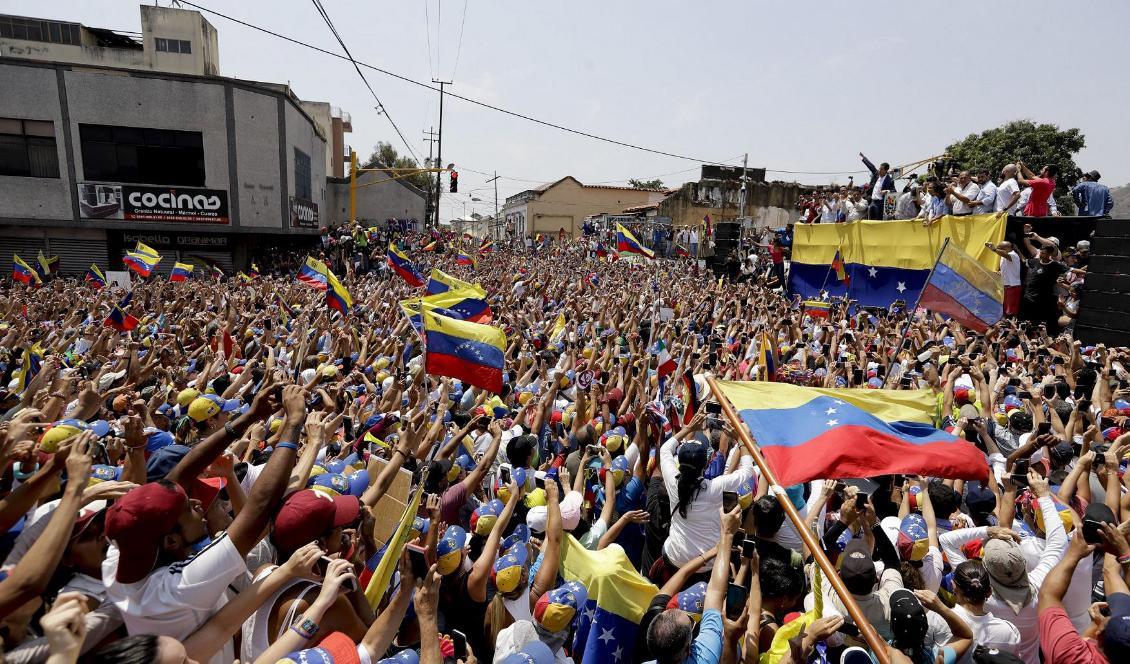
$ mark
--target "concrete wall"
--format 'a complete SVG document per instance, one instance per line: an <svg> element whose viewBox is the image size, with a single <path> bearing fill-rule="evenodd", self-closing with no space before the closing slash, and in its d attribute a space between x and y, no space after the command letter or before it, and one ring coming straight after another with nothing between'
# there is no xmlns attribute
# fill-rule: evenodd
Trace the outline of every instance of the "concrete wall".
<svg viewBox="0 0 1130 664"><path fill-rule="evenodd" d="M0 61L0 85L5 91L0 97L0 117L50 121L54 123L61 178L15 177L0 177L0 217L23 217L29 219L69 218L72 213L72 198L75 194L74 188L67 185L66 170L67 157L63 131L63 119L56 71L52 69L9 66Z"/></svg>
<svg viewBox="0 0 1130 664"><path fill-rule="evenodd" d="M416 218L422 225L424 221L425 201L423 193L413 187L405 185L395 180L389 180L387 174L376 172L366 172L359 174L358 184L362 185L374 182L383 183L359 187L357 191L357 216L365 225L378 225L390 218ZM349 219L349 180L330 180L327 186L327 200L328 216L323 216L323 226L327 219L331 225L338 225Z"/></svg>
<svg viewBox="0 0 1130 664"><path fill-rule="evenodd" d="M225 79L152 74L119 70L71 69L65 65L9 61L0 63L3 92L0 96L0 117L54 121L59 157L60 178L0 177L0 226L27 226L30 220L43 220L46 225L62 227L223 232L247 227L291 234L289 199L294 193L294 146L311 156L311 196L321 211L326 209L324 140L313 123L287 94ZM137 222L107 219L79 219L76 187L84 178L79 125L102 124L201 132L205 164L205 188L228 191L230 225ZM422 197L419 209L416 218L422 218Z"/></svg>
<svg viewBox="0 0 1130 664"><path fill-rule="evenodd" d="M278 100L274 97L236 87L233 91L234 121L239 129L236 134L237 176L240 220L241 227L276 228L281 227L283 215L290 210L281 202L284 194L280 167L281 159L278 142L279 128Z"/></svg>
<svg viewBox="0 0 1130 664"><path fill-rule="evenodd" d="M97 46L97 36L83 28L81 33L82 45L73 45L14 39L0 39L0 56L106 67L149 70L172 73L219 76L218 32L199 12L165 7L142 5L140 9L141 18L142 48L110 48ZM177 39L191 42L191 53L185 54L156 51L156 38Z"/></svg>
<svg viewBox="0 0 1130 664"><path fill-rule="evenodd" d="M571 178L567 178L527 203L527 234L546 233L557 233L562 228L574 236L578 236L585 217L603 213L618 214L626 208L658 202L663 199L664 193L642 190L596 187L585 187Z"/></svg>

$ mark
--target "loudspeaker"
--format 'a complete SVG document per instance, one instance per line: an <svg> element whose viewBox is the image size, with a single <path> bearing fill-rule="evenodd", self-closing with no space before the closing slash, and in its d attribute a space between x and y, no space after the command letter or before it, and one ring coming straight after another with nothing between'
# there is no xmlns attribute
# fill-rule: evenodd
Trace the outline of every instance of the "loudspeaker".
<svg viewBox="0 0 1130 664"><path fill-rule="evenodd" d="M735 222L722 222L715 225L716 242L720 243L724 241L732 241L736 242L740 238L741 232L741 227L739 223Z"/></svg>

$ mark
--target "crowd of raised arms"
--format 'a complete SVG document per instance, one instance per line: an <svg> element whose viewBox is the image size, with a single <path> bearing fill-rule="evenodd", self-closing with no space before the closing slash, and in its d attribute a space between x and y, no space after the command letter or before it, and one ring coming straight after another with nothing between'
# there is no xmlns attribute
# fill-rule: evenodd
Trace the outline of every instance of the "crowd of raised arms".
<svg viewBox="0 0 1130 664"><path fill-rule="evenodd" d="M848 301L812 317L785 291L778 241L749 245L765 267L722 280L691 259L615 260L593 238L523 237L476 252L477 265L457 264L458 237L406 232L372 238L333 232L315 250L353 296L347 314L327 307L327 294L294 278L306 254L263 256L249 279L135 279L126 308L121 287L64 279L0 288L0 423L1 631L5 662L197 662L598 663L871 662L1130 662L1130 492L1123 478L1130 447L1130 351L1076 342L1044 308L1028 321L1011 316L981 335L926 313L858 311ZM706 384L705 375L733 381L765 380L819 387L930 391L935 427L949 431L984 456L986 475L975 481L905 474L771 486ZM423 339L399 302L422 295L383 262L388 238L425 273L434 267L485 290L490 324L506 333L502 388L496 393L426 371ZM807 544L819 547L886 648L874 653ZM388 549L401 550L391 529L401 522L408 544L398 559L383 561ZM126 333L103 323L114 312L138 319ZM768 376L758 339L771 339L774 375ZM787 500L814 537L804 536L782 506ZM423 485L417 513L400 516Z"/></svg>

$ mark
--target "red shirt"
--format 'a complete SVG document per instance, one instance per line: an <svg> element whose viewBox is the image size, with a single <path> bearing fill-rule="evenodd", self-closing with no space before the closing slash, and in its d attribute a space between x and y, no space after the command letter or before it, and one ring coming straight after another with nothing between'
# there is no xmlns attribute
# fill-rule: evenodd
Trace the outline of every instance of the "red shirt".
<svg viewBox="0 0 1130 664"><path fill-rule="evenodd" d="M769 251L770 256L773 264L783 264L783 252L781 248L776 246L770 246Z"/></svg>
<svg viewBox="0 0 1130 664"><path fill-rule="evenodd" d="M1032 192L1030 197L1023 212L1024 216L1037 217L1043 217L1048 216L1048 207L1047 200L1056 186L1056 181L1052 178L1035 178L1026 182L1032 187Z"/></svg>
<svg viewBox="0 0 1130 664"><path fill-rule="evenodd" d="M1101 652L1094 641L1083 638L1076 630L1062 607L1053 607L1039 613L1039 635L1043 661L1055 664L1109 664L1109 660Z"/></svg>

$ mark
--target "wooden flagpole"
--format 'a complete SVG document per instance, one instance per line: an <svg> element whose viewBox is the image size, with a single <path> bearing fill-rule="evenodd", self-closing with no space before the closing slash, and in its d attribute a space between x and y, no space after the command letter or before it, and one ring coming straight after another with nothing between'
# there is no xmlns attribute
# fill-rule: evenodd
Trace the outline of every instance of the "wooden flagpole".
<svg viewBox="0 0 1130 664"><path fill-rule="evenodd" d="M878 660L880 664L890 664L886 649L886 643L881 639L848 590L812 532L807 527L784 490L778 483L773 473L752 437L751 433L737 414L712 375L707 375L706 380L710 386L712 395L720 404L724 414L758 466L762 476L770 484L770 492L774 494L791 522L814 557L816 562L825 575ZM819 588L813 592L822 592Z"/></svg>

